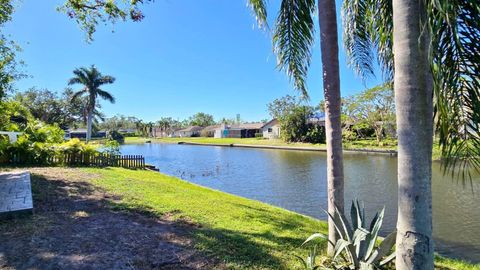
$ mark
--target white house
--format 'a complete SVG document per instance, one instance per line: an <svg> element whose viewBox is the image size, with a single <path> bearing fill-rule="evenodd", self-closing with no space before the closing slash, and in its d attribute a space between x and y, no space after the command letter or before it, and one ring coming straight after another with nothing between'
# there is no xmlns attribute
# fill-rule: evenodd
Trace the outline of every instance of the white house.
<svg viewBox="0 0 480 270"><path fill-rule="evenodd" d="M272 139L276 139L280 138L280 124L278 120L276 119L272 119L272 120L264 124L262 128L263 137L265 138Z"/></svg>

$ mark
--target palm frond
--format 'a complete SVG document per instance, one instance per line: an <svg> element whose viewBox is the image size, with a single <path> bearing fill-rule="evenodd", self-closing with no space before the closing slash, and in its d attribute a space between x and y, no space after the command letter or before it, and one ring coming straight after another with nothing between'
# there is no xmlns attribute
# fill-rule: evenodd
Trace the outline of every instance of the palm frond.
<svg viewBox="0 0 480 270"><path fill-rule="evenodd" d="M430 2L431 15L429 20L430 32L435 33L432 37L432 57L431 61L434 81L436 127L438 132L445 168L463 179L470 176L472 168L480 172L480 42L480 6L473 1L465 0L439 0Z"/></svg>
<svg viewBox="0 0 480 270"><path fill-rule="evenodd" d="M72 102L87 92L87 90L85 89L78 91L73 94L71 98L71 100Z"/></svg>
<svg viewBox="0 0 480 270"><path fill-rule="evenodd" d="M105 75L107 76L102 76L99 78L98 78L97 82L99 86L101 85L108 84L112 84L114 83L116 79L112 76Z"/></svg>
<svg viewBox="0 0 480 270"><path fill-rule="evenodd" d="M98 95L99 96L104 99L112 103L115 103L115 98L109 93L108 92L101 89L97 89L96 92Z"/></svg>
<svg viewBox="0 0 480 270"><path fill-rule="evenodd" d="M294 83L294 87L306 98L308 98L306 80L311 59L311 52L314 41L314 37L315 31L314 27L313 14L315 10L315 0L283 0L280 9L279 14L277 18L273 37L274 49L277 55L279 70L285 70Z"/></svg>
<svg viewBox="0 0 480 270"><path fill-rule="evenodd" d="M268 28L267 19L267 11L266 7L267 5L265 0L249 0L248 3L251 9L254 14L258 24L261 28L265 27Z"/></svg>
<svg viewBox="0 0 480 270"><path fill-rule="evenodd" d="M343 36L344 46L347 56L348 63L354 70L359 75L364 79L374 75L375 60L377 60L381 67L386 80L389 81L393 79L393 25L392 0L344 0L342 8Z"/></svg>

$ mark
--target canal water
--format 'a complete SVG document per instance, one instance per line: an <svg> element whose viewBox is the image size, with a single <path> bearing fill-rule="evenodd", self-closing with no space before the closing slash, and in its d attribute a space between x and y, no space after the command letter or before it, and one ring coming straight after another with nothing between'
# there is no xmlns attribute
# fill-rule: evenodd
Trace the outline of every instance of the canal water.
<svg viewBox="0 0 480 270"><path fill-rule="evenodd" d="M140 144L136 145L123 145L121 149L122 154L140 154L145 156L147 163L157 166L162 173L179 177L188 181L219 190L267 203L320 219L327 219L323 209L327 209L326 172L326 155L322 152L240 148L234 147L200 146L169 144ZM474 175L473 180L463 183L443 174L440 165L434 162L433 169L433 211L435 247L437 252L446 256L465 259L474 262L480 262L480 175ZM385 206L384 234L395 229L397 209L397 185L396 181L397 159L388 155L356 153L344 153L344 160L346 209L350 209L350 201L356 198L364 201L367 213L371 215Z"/></svg>

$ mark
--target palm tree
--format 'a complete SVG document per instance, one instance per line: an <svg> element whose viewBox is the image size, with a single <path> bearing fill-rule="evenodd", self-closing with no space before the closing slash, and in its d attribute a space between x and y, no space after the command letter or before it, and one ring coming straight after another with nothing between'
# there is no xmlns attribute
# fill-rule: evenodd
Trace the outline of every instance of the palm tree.
<svg viewBox="0 0 480 270"><path fill-rule="evenodd" d="M84 88L74 93L72 97L72 101L83 95L87 95L87 101L85 105L86 112L87 118L87 131L86 142L90 141L91 139L93 116L96 108L98 96L115 104L115 98L108 92L101 89L100 88L102 85L114 83L115 79L114 77L106 75L105 76L100 73L94 65L89 68L84 67L73 70L75 77L71 78L68 83L69 85L78 84L82 84Z"/></svg>
<svg viewBox="0 0 480 270"><path fill-rule="evenodd" d="M464 178L469 166L480 168L480 43L480 6L473 1L459 0L420 1L416 0L345 0L343 9L344 19L344 39L351 65L364 77L373 74L373 60L375 53L389 80L393 77L395 94L398 137L398 209L396 263L396 269L433 269L432 209L431 186L431 166L432 144L435 125L445 162L445 170L450 169L453 173L457 167Z"/></svg>
<svg viewBox="0 0 480 270"><path fill-rule="evenodd" d="M323 72L323 82L325 99L327 158L328 212L335 216L335 207L338 207L339 211L343 213L344 205L344 184L341 117L341 103L338 52L338 41L335 0L318 0L319 21ZM306 79L311 57L311 49L314 43L315 27L313 16L316 8L315 0L282 0L274 31L273 40L275 51L278 57L279 68L286 71L289 77L293 79L295 88L300 91L304 98L308 98ZM265 0L249 0L260 26L266 26L267 13ZM328 253L333 254L334 246L330 244L336 241L336 232L333 221L329 219L329 236Z"/></svg>

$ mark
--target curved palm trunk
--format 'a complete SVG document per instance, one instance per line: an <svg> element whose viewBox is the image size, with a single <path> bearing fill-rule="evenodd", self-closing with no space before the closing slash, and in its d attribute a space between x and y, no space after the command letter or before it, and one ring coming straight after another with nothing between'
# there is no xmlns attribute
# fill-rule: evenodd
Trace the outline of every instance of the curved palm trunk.
<svg viewBox="0 0 480 270"><path fill-rule="evenodd" d="M344 184L343 161L342 142L341 119L341 103L338 54L338 43L337 22L335 0L319 0L318 2L321 43L321 48L323 71L323 79L325 102L325 107L326 119L325 124L327 151L327 171L328 193L328 212L334 216L335 211L335 204L342 213L344 206ZM336 231L332 220L329 219L328 226L329 236L329 240L335 243L336 238ZM328 246L328 254L333 255L334 251L334 247L330 244Z"/></svg>
<svg viewBox="0 0 480 270"><path fill-rule="evenodd" d="M90 109L87 115L87 129L86 140L88 143L91 139L92 129L93 116L93 113Z"/></svg>
<svg viewBox="0 0 480 270"><path fill-rule="evenodd" d="M396 269L434 269L433 258L432 219L431 170L433 128L432 81L428 59L428 29L423 28L421 22L426 22L426 9L423 1L415 0L393 0L393 17L394 53L395 73L394 82L398 135L398 220L397 224Z"/></svg>

